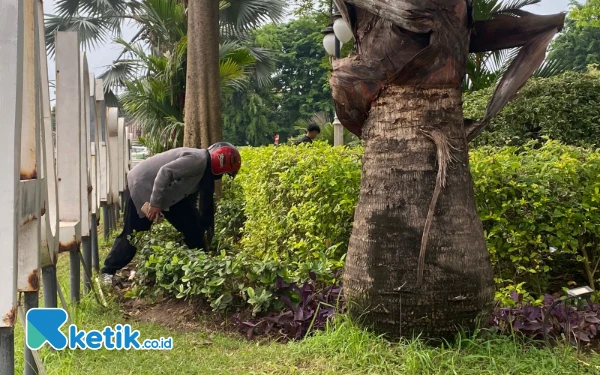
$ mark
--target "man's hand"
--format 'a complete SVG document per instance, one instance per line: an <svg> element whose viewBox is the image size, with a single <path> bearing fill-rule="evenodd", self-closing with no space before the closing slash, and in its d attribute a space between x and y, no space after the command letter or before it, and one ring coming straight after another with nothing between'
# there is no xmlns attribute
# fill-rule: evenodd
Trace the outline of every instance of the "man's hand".
<svg viewBox="0 0 600 375"><path fill-rule="evenodd" d="M155 222L161 214L162 212L163 211L159 208L151 206L147 214L147 218L152 221Z"/></svg>

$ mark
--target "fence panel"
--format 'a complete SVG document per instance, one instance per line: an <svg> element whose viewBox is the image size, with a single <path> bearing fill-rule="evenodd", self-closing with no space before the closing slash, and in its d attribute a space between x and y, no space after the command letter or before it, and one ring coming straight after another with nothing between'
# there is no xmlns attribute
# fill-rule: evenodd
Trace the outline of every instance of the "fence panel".
<svg viewBox="0 0 600 375"><path fill-rule="evenodd" d="M0 256L2 260L0 264L0 329L0 374L14 374L14 325L17 309L17 270L18 264L17 235L18 210L17 212L20 164L22 83L23 13L22 5L19 0L5 1L0 11L0 79L3 87L0 91L0 110L3 115L0 119L4 135L0 138L0 148L6 153L6 157L0 158L0 169L3 173L3 177L0 181L0 207L6 208L0 212Z"/></svg>
<svg viewBox="0 0 600 375"><path fill-rule="evenodd" d="M80 59L79 36L76 31L62 31L56 33L56 119L57 151L60 232L59 243L59 252L69 252L71 263L71 303L79 303L80 295L80 269L79 250L81 242L81 154L80 150L81 144L80 86L81 82L79 72Z"/></svg>
<svg viewBox="0 0 600 375"><path fill-rule="evenodd" d="M1 122L3 131L0 146L6 156L0 159L0 169L4 174L0 184L0 260L0 375L14 375L14 326L17 315L23 319L29 308L39 307L40 272L43 280L45 307L58 307L58 296L63 308L67 308L56 278L56 269L59 253L69 252L71 303L76 304L80 300L81 262L84 264L84 292L93 291L91 264L98 271L97 218L99 203L118 205L118 195L126 185L124 176L128 168L123 163L129 153L126 131L116 109L111 109L110 117L117 123L117 132L109 148L102 80L97 80L89 71L85 54L80 49L80 39L77 32L67 31L55 33L56 69L56 137L52 128L42 0L3 0L0 11L0 81L3 85L0 95ZM25 375L43 373L43 366L39 353L24 347ZM113 230L116 221L105 215L105 221L110 221ZM23 294L23 307L19 306L18 292ZM83 242L83 255L79 250ZM117 185L111 190L111 183Z"/></svg>
<svg viewBox="0 0 600 375"><path fill-rule="evenodd" d="M18 251L17 284L17 291L23 293L24 312L39 306L40 266L40 244L41 240L40 227L41 206L40 202L41 192L38 171L41 150L40 130L43 117L40 105L40 95L41 77L39 68L40 64L39 45L40 41L38 15L41 10L37 0L26 0L22 2L23 8L23 60L21 137L20 174L18 212L19 216L17 245ZM32 351L24 346L24 366L26 375L37 373L37 368Z"/></svg>
<svg viewBox="0 0 600 375"><path fill-rule="evenodd" d="M123 208L123 197L125 178L125 166L124 161L125 155L125 150L123 146L125 143L125 120L123 117L119 117L118 122L118 145L117 143L118 151L118 184L119 206Z"/></svg>
<svg viewBox="0 0 600 375"><path fill-rule="evenodd" d="M89 73L89 89L86 100L88 101L89 116L89 141L90 149L89 153L90 161L89 169L90 177L90 187L91 191L90 196L90 225L91 233L90 237L91 245L91 257L90 261L92 269L99 271L98 246L98 233L97 231L100 202L99 189L99 179L98 177L100 168L98 154L98 126L97 128L98 115L96 109L95 91L96 89L96 80L93 73Z"/></svg>
<svg viewBox="0 0 600 375"><path fill-rule="evenodd" d="M81 219L82 251L84 267L84 293L88 293L91 289L92 280L87 276L91 274L92 243L91 238L91 203L92 197L91 193L90 158L89 150L90 146L90 131L89 86L89 74L86 54L82 51L80 65L80 76L82 80L81 88L81 93L79 101L81 109L80 130L81 128L81 147L80 151L81 169L80 191L81 193Z"/></svg>

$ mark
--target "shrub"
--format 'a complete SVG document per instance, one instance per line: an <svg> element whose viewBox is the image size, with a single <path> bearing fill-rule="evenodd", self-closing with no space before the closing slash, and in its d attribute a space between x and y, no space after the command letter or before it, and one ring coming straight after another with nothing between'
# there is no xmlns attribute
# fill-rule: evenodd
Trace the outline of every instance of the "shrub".
<svg viewBox="0 0 600 375"><path fill-rule="evenodd" d="M495 275L499 285L526 282L527 287L534 288L537 295L543 295L552 279L558 277L561 286L572 278L582 279L593 287L598 276L598 266L600 262L600 213L598 206L600 199L600 153L592 150L562 145L555 141L549 141L541 146L531 143L521 147L506 147L502 148L484 147L471 152L471 167L475 187L478 210L485 229L487 243L495 268Z"/></svg>
<svg viewBox="0 0 600 375"><path fill-rule="evenodd" d="M475 145L521 145L533 139L538 140L545 136L566 144L579 146L600 145L600 76L591 71L589 74L569 72L549 78L531 79L520 91L515 99L506 105L503 111L491 120L489 127L475 141ZM489 88L464 95L464 108L465 118L482 119L494 88Z"/></svg>
<svg viewBox="0 0 600 375"><path fill-rule="evenodd" d="M311 273L310 280L301 284L295 283L286 284L280 277L277 281L275 294L285 305L281 312L277 311L259 318L244 320L237 315L234 319L235 323L240 331L246 334L247 339L251 340L258 335L275 335L280 340L285 341L304 338L311 331L322 330L337 312L345 311L345 302L340 279L341 273L337 273L337 280L330 286L324 288L317 286L315 274Z"/></svg>
<svg viewBox="0 0 600 375"><path fill-rule="evenodd" d="M222 250L214 254L187 248L182 242L178 232L167 222L153 226L151 231L137 234L138 253L141 260L138 264L137 276L133 294L144 295L151 291L155 293L166 293L179 298L186 299L201 298L210 303L212 309L217 311L250 305L256 313L271 307L272 295L267 289L273 285L276 276L270 276L273 272L273 265L248 260L244 252L235 253Z"/></svg>
<svg viewBox="0 0 600 375"><path fill-rule="evenodd" d="M342 268L352 227L352 221L360 184L361 148L333 148L316 142L312 145L253 148L242 148L243 168L234 182L224 180L224 195L218 206L214 244L216 254L201 254L181 246L176 232L168 225L156 226L152 232L141 235L140 267L138 271L144 291L151 287L158 287L181 298L204 298L216 309L251 307L256 315L270 310L279 311L286 306L277 295L277 281L300 285L313 274L321 287L331 286L335 279L333 275ZM561 289L568 282L584 282L595 288L600 260L600 191L600 152L550 141L543 144L529 143L525 145L499 148L488 146L471 151L471 164L478 207L493 265L498 288L496 299L506 306L512 306L511 292L521 293L525 301L535 305L542 305L544 292Z"/></svg>
<svg viewBox="0 0 600 375"><path fill-rule="evenodd" d="M255 148L242 149L243 169L237 178L244 194L244 208L246 219L243 230L243 237L240 244L244 252L257 259L276 263L283 278L287 281L308 280L308 272L313 272L318 276L329 275L342 267L351 231L354 211L357 202L361 173L360 168L362 148L333 148L324 143L316 142L310 145Z"/></svg>
<svg viewBox="0 0 600 375"><path fill-rule="evenodd" d="M334 274L341 269L350 234L354 209L358 195L360 176L360 149L334 149L320 142L307 146L248 148L241 149L244 167L233 182L224 178L223 196L218 205L215 220L216 233L212 244L217 253L212 255L189 249L182 245L180 235L167 223L154 227L151 232L137 235L140 260L136 293L146 293L150 290L163 291L184 299L200 297L210 302L213 309L220 310L251 305L254 314L272 309L279 312L285 303L275 295L277 279L292 284L305 282L312 274L322 287L331 286L335 281Z"/></svg>

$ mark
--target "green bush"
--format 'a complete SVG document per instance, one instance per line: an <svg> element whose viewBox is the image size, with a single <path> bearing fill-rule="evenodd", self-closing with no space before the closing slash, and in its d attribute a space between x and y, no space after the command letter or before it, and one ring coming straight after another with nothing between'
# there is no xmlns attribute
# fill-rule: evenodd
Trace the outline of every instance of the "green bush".
<svg viewBox="0 0 600 375"><path fill-rule="evenodd" d="M583 146L592 145L600 145L600 75L591 73L579 73L569 72L550 78L531 79L520 91L515 99L507 104L503 111L491 120L489 127L475 141L475 145L522 145L531 140L539 140L545 136L569 145ZM494 89L493 87L464 95L464 109L465 117L473 119L482 119Z"/></svg>
<svg viewBox="0 0 600 375"><path fill-rule="evenodd" d="M141 237L140 266L141 286L155 286L181 298L202 297L218 309L251 305L256 313L281 304L272 295L278 275L288 282L308 280L309 273L314 272L324 284L332 280L329 276L342 268L352 227L352 221L360 184L362 148L336 148L317 143L312 145L253 148L242 148L243 169L234 181L224 180L224 195L218 206L214 247L218 250L216 255L193 252L178 244L178 234L166 224ZM498 288L497 299L510 305L509 293L514 290L533 302L545 291L556 291L571 281L594 285L599 276L600 250L600 151L563 145L555 141L500 148L488 146L471 151L471 163L477 202L494 268Z"/></svg>
<svg viewBox="0 0 600 375"><path fill-rule="evenodd" d="M598 264L600 260L600 151L561 145L555 141L550 141L540 146L531 142L522 147L507 147L501 148L483 147L471 152L471 164L479 213L484 225L488 247L493 259L498 283L517 283L523 281L538 294L545 292L549 282L558 278L559 285L573 278L582 279L593 287L598 275Z"/></svg>
<svg viewBox="0 0 600 375"><path fill-rule="evenodd" d="M241 244L243 251L258 259L272 261L279 265L286 279L294 280L305 279L311 271L318 275L327 275L341 267L349 238L360 185L362 148L334 148L323 143L317 142L310 145L255 148L247 148L242 151L243 171L239 176L239 185L243 191L246 217Z"/></svg>

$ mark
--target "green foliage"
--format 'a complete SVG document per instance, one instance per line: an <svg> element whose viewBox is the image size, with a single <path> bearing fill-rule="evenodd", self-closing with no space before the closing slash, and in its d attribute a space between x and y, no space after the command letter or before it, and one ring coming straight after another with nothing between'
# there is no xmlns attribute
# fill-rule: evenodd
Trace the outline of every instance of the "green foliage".
<svg viewBox="0 0 600 375"><path fill-rule="evenodd" d="M583 6L576 6L572 9L571 13L571 17L576 20L578 25L585 27L587 26L600 27L600 0L587 0Z"/></svg>
<svg viewBox="0 0 600 375"><path fill-rule="evenodd" d="M238 179L244 193L246 219L241 245L245 252L265 261L272 261L282 269L282 276L287 280L307 280L309 272L314 272L319 276L326 277L341 267L349 238L360 182L361 149L333 148L323 143L316 142L311 145L270 147L260 149L250 148L243 150L244 167Z"/></svg>
<svg viewBox="0 0 600 375"><path fill-rule="evenodd" d="M517 293L523 297L522 303L528 303L534 306L542 306L544 302L544 298L542 295L535 299L525 288L525 281L514 285L512 280L506 280L499 278L495 278L495 282L499 286L495 294L495 299L501 307L516 307L517 303L511 295L511 293Z"/></svg>
<svg viewBox="0 0 600 375"><path fill-rule="evenodd" d="M600 261L600 210L600 151L561 145L555 141L550 141L542 145L529 143L522 147L507 147L500 149L485 146L471 153L471 165L479 213L484 225L487 243L495 269L495 274L501 284L507 279L512 284L524 282L539 295L545 292L552 281L557 282L560 289L569 281L583 281L593 287L598 277L598 265Z"/></svg>
<svg viewBox="0 0 600 375"><path fill-rule="evenodd" d="M273 99L270 88L260 88L253 84L245 90L237 91L226 96L223 101L225 105L223 108L223 130L224 138L230 142L237 145L243 145L258 146L272 144L274 141L274 135L277 131L278 126L274 119L273 113L275 105Z"/></svg>
<svg viewBox="0 0 600 375"><path fill-rule="evenodd" d="M309 15L320 12L321 13L326 14L330 13L330 0L293 0L294 6L293 15L301 17Z"/></svg>
<svg viewBox="0 0 600 375"><path fill-rule="evenodd" d="M333 103L329 86L330 64L322 44L323 35L319 32L327 25L328 19L325 15L311 12L310 14L280 25L270 24L264 26L251 34L252 43L269 51L277 63L270 85L261 87L254 81L244 89L224 97L223 116L223 125L224 137L235 144L257 146L273 144L275 132L279 134L281 144L295 134L294 125L297 121L311 116L316 112L322 111L333 115Z"/></svg>
<svg viewBox="0 0 600 375"><path fill-rule="evenodd" d="M296 19L281 25L267 25L256 32L256 42L262 47L274 51L274 58L277 62L276 74L272 92L273 111L272 118L279 126L278 131L283 142L294 133L293 126L298 119L310 117L315 113L323 111L332 114L333 106L332 95L328 80L331 66L326 52L322 44L323 36L321 31L329 21L329 16L317 14Z"/></svg>
<svg viewBox="0 0 600 375"><path fill-rule="evenodd" d="M565 69L581 72L586 72L588 65L600 63L600 28L596 27L580 27L576 25L574 20L569 17L566 21L564 29L551 44L548 58L551 60L558 60L564 62Z"/></svg>
<svg viewBox="0 0 600 375"><path fill-rule="evenodd" d="M145 234L142 242L140 275L147 281L179 297L202 297L218 309L251 305L255 313L280 307L280 301L272 296L278 275L286 282L307 281L312 271L322 283L332 282L331 275L343 267L360 186L362 147L331 147L320 141L311 145L252 148L241 148L244 166L234 181L224 180L224 197L219 201L216 219L216 233L213 244L214 254L201 254L176 244L177 233L160 225L150 234ZM483 223L498 288L496 297L501 303L510 305L511 292L518 292L529 302L539 304L544 292L556 292L573 283L595 286L600 274L600 151L563 145L554 140L543 144L529 143L525 145L499 148L487 146L472 150L470 161L479 215Z"/></svg>
<svg viewBox="0 0 600 375"><path fill-rule="evenodd" d="M516 98L505 107L502 112L492 119L489 126L475 141L475 145L521 145L532 139L540 140L545 136L567 144L580 146L600 144L600 76L590 73L567 72L554 77L542 79L531 79L520 91ZM494 89L490 88L464 95L464 117L481 120Z"/></svg>
<svg viewBox="0 0 600 375"><path fill-rule="evenodd" d="M200 297L210 303L213 310L217 311L243 306L247 303L251 305L255 313L268 308L272 304L271 294L263 288L273 286L276 276L273 265L247 260L246 254L242 252L235 253L222 250L216 253L207 253L193 249L189 249L183 245L178 232L168 223L153 226L151 231L138 234L136 239L141 261L138 265L138 276L134 294L143 295L151 291L155 293L165 292L177 298L187 299Z"/></svg>

